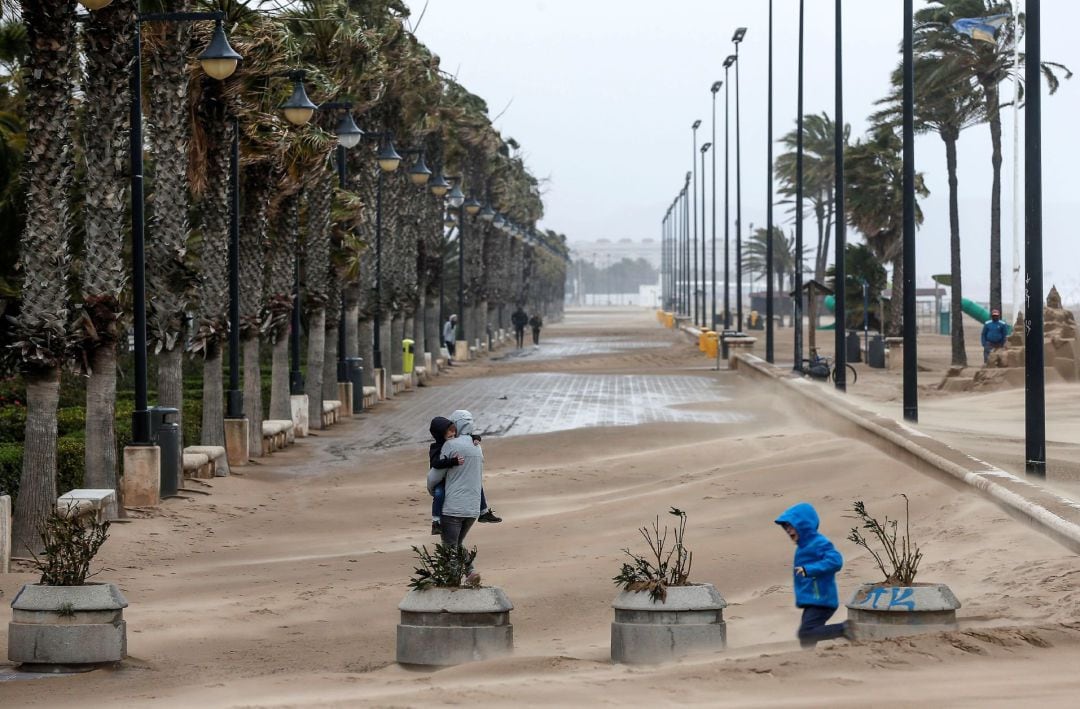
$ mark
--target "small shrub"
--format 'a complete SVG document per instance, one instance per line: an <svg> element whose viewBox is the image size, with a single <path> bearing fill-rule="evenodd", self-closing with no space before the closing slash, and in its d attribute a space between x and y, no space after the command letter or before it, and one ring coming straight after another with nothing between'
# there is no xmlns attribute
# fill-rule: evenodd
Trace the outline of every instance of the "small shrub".
<svg viewBox="0 0 1080 709"><path fill-rule="evenodd" d="M85 431L85 421L86 415L84 406L59 408L57 411L57 432L58 436L64 436L80 432Z"/></svg>
<svg viewBox="0 0 1080 709"><path fill-rule="evenodd" d="M26 408L19 405L7 404L0 406L0 443L20 442L24 440L26 420Z"/></svg>
<svg viewBox="0 0 1080 709"><path fill-rule="evenodd" d="M898 520L891 520L886 516L882 523L870 515L862 501L854 501L852 511L855 515L848 518L861 520L862 524L861 529L869 531L871 537L876 539L883 549L884 557L872 548L868 539L858 527L852 528L848 539L869 552L885 577L884 585L909 586L914 583L923 554L910 535L910 502L906 495L901 495L905 501L905 533L898 538Z"/></svg>
<svg viewBox="0 0 1080 709"><path fill-rule="evenodd" d="M41 575L40 584L52 586L80 586L92 575L89 571L91 562L108 537L109 521L98 521L93 515L79 516L68 516L55 511L45 520L41 534L44 551L40 557L34 554L32 564Z"/></svg>
<svg viewBox="0 0 1080 709"><path fill-rule="evenodd" d="M11 495L14 501L19 485L22 465L23 451L23 443L0 443L0 495L6 494Z"/></svg>
<svg viewBox="0 0 1080 709"><path fill-rule="evenodd" d="M623 549L630 558L632 563L624 563L619 574L612 579L616 585L633 592L648 591L653 602L665 602L668 587L687 586L692 562L692 554L684 545L687 516L685 511L672 507L668 513L679 518L678 526L673 529L674 545L668 549L667 544L669 529L666 525L661 532L658 515L650 530L647 526L638 529L651 550L651 558Z"/></svg>
<svg viewBox="0 0 1080 709"><path fill-rule="evenodd" d="M423 590L434 588L455 588L460 586L462 578L468 574L477 555L477 548L467 549L461 546L438 543L431 554L425 546L421 547L412 546L412 550L416 555L420 565L414 568L414 574L409 583L410 589Z"/></svg>

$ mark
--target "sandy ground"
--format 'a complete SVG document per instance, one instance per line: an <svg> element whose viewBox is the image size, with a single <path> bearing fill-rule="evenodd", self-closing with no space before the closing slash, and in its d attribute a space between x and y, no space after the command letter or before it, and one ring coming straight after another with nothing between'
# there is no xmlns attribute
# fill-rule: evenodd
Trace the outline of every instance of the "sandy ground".
<svg viewBox="0 0 1080 709"><path fill-rule="evenodd" d="M791 417L783 401L772 400L733 373L713 371L682 338L656 326L651 312L572 312L564 324L548 327L540 350L462 366L429 386L213 483L207 494L167 502L157 514L116 526L101 555L101 578L119 583L129 600L129 659L118 668L74 676L0 683L0 707L86 706L165 707L510 705L909 706L1067 706L1080 692L1080 566L1075 556L963 487L921 474L870 448ZM412 567L410 545L430 543L421 422L452 407L473 408L482 427L504 433L485 438L485 488L503 524L477 526L471 537L485 582L503 587L514 602L515 656L433 672L406 671L393 663L396 613ZM801 652L793 638L798 619L790 591L791 544L771 520L800 499L814 503L847 562L838 580L844 597L862 580L878 580L870 558L847 541L851 500L864 499L872 511L894 515L902 509L899 492L911 496L915 527L926 551L922 580L947 582L963 601L961 633L851 646L842 640ZM673 505L688 510L694 579L715 583L728 601L729 651L657 668L627 668L608 661L610 606L622 548L641 546L635 530ZM698 401L686 401L679 389L588 388L600 376L649 382L689 377L701 382ZM547 394L569 396L569 406L536 405L528 382L553 375ZM602 404L572 427L545 431L537 422L565 419L591 398ZM0 588L9 599L31 574L0 575ZM541 354L561 347L579 349L563 359ZM606 410L637 412L608 421ZM685 414L726 416L687 421Z"/></svg>

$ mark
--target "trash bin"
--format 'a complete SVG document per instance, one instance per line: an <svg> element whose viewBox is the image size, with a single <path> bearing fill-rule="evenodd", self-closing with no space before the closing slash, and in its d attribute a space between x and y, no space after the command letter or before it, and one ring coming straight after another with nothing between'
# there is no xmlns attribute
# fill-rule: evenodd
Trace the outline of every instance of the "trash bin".
<svg viewBox="0 0 1080 709"><path fill-rule="evenodd" d="M413 371L414 363L414 340L406 338L402 340L403 350L403 373L408 374Z"/></svg>
<svg viewBox="0 0 1080 709"><path fill-rule="evenodd" d="M706 334L706 356L712 359L716 359L718 355L718 342L719 334L713 331L708 331Z"/></svg>
<svg viewBox="0 0 1080 709"><path fill-rule="evenodd" d="M176 495L182 484L182 455L179 425L175 419L179 413L177 409L168 407L150 407L150 440L160 448L160 472L159 491L162 498Z"/></svg>
<svg viewBox="0 0 1080 709"><path fill-rule="evenodd" d="M951 312L947 310L945 311L939 312L939 334L944 335L949 335L951 332Z"/></svg>
<svg viewBox="0 0 1080 709"><path fill-rule="evenodd" d="M353 384L353 390L352 411L357 414L363 410L363 359L359 357L345 357L347 380Z"/></svg>
<svg viewBox="0 0 1080 709"><path fill-rule="evenodd" d="M868 357L868 365L872 368L884 369L886 365L885 358L885 341L883 335L877 334L870 338Z"/></svg>
<svg viewBox="0 0 1080 709"><path fill-rule="evenodd" d="M848 331L846 338L846 358L848 363L857 363L862 361L862 343L858 331Z"/></svg>

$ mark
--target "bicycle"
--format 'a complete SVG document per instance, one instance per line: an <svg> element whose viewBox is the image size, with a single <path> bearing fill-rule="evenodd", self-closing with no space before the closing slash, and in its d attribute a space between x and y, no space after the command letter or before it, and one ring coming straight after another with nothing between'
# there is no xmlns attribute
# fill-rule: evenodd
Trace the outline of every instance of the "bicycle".
<svg viewBox="0 0 1080 709"><path fill-rule="evenodd" d="M837 371L832 358L828 357L815 356L813 359L802 359L802 373L816 379L831 379L835 384L837 376ZM857 370L850 364L845 363L846 377L846 383L854 385L857 381ZM816 372L812 369L816 366L819 368ZM821 367L824 367L824 374L821 373Z"/></svg>

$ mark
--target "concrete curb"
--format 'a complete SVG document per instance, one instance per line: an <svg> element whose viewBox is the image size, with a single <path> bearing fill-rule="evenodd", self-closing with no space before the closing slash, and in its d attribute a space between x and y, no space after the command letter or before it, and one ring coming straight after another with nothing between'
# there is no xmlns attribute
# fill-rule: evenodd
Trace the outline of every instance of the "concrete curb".
<svg viewBox="0 0 1080 709"><path fill-rule="evenodd" d="M806 405L818 416L823 410L859 431L870 434L868 441L891 453L900 452L919 468L947 475L974 488L1011 513L1075 552L1080 552L1080 504L1040 486L954 448L903 423L860 408L851 399L843 398L813 382L792 376L790 370L773 366L752 354L739 354L733 358L736 368L752 377L795 392Z"/></svg>

